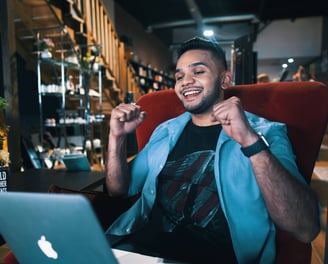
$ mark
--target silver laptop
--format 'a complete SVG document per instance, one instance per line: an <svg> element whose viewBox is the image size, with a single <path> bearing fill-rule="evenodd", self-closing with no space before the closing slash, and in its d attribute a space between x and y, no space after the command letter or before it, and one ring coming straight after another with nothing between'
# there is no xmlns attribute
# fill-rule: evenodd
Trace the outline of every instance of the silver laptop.
<svg viewBox="0 0 328 264"><path fill-rule="evenodd" d="M10 192L5 193L0 193L0 232L20 263L70 263L105 263L114 264L119 263L110 247L108 242L88 200L84 196L73 194L26 193Z"/></svg>
<svg viewBox="0 0 328 264"><path fill-rule="evenodd" d="M112 249L89 202L84 196L77 194L62 194L40 193L14 192L0 192L0 233L21 264L39 263L46 264L70 264L74 263L85 264L95 263L104 264L150 264L161 263L180 264L182 263L164 259L116 249Z"/></svg>

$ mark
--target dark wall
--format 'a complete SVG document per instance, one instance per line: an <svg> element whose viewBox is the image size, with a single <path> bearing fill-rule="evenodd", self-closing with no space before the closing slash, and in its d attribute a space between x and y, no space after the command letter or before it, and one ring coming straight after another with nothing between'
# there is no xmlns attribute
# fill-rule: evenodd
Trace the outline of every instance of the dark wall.
<svg viewBox="0 0 328 264"><path fill-rule="evenodd" d="M115 4L115 27L117 32L119 36L124 38L128 40L128 48L134 52L134 56L138 57L141 63L145 65L151 64L151 66L163 71L168 72L172 67L172 52L156 37L152 34L146 32L144 28L139 21L130 15L117 4ZM120 40L124 41L123 39Z"/></svg>
<svg viewBox="0 0 328 264"><path fill-rule="evenodd" d="M4 93L3 78L3 74L2 61L0 64L0 96L3 97L4 97ZM2 58L2 50L0 47L0 58ZM1 40L1 32L0 35L0 43L2 43Z"/></svg>
<svg viewBox="0 0 328 264"><path fill-rule="evenodd" d="M235 84L251 84L256 82L256 74L257 69L256 64L256 55L253 51L253 41L249 34L235 40L236 57L235 72L234 71L235 79Z"/></svg>
<svg viewBox="0 0 328 264"><path fill-rule="evenodd" d="M22 134L34 133L39 131L39 108L38 97L37 80L37 76L36 72L31 70L27 69L25 59L17 53L17 69L18 85L19 107Z"/></svg>

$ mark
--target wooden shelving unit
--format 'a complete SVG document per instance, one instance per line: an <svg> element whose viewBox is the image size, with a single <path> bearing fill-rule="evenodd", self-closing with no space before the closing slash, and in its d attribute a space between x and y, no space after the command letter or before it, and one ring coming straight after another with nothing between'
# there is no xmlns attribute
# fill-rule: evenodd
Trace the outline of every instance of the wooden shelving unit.
<svg viewBox="0 0 328 264"><path fill-rule="evenodd" d="M142 90L135 79L134 70L126 57L124 43L120 40L110 16L102 0L27 0L19 0L11 1L5 0L6 5L2 5L5 16L2 16L2 25L8 25L8 34L4 31L2 37L10 44L7 48L9 56L4 57L3 67L8 67L8 61L17 51L28 64L29 69L34 68L37 72L38 57L35 53L35 41L41 38L51 38L56 45L52 52L54 56L50 59L57 63L55 68L59 69L63 66L64 70L55 71L60 73L55 77L61 79L59 86L64 87L66 69L70 67L64 59L77 52L83 57L91 46L101 47L99 55L102 65L102 79L100 98L95 99L91 98L90 109L98 113L101 109L106 118L109 118L112 109L118 104L124 101L126 93L132 92L136 101L142 94ZM19 123L20 118L19 111L15 110L8 118L13 127L9 140L9 150L13 157L12 164L15 168L19 168L21 161L20 155L21 151L14 143L20 140L21 134ZM18 77L15 71L15 60L6 76L11 76L11 80L16 80L9 88L7 93L11 108L20 109L17 99L18 88L17 81ZM62 102L63 107L72 100L62 92L59 96ZM52 71L48 73L42 73L42 82L48 79L49 83L54 76ZM44 119L43 116L40 120L40 130L44 129ZM31 90L41 87L41 80L38 80L38 87L30 87ZM45 94L38 92L40 102ZM9 78L5 78L5 83L10 82ZM75 49L79 47L79 52Z"/></svg>
<svg viewBox="0 0 328 264"><path fill-rule="evenodd" d="M175 82L174 77L169 74L155 68L151 67L151 65L144 65L138 62L131 60L130 63L133 68L135 72L135 77L137 82L142 90L142 92L147 93L153 91L164 90L169 89L174 87Z"/></svg>

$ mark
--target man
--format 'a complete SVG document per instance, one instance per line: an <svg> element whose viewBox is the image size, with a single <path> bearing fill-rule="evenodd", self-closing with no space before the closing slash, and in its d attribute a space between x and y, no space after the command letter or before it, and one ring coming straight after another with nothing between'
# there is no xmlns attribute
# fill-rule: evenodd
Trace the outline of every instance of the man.
<svg viewBox="0 0 328 264"><path fill-rule="evenodd" d="M128 134L141 124L146 117L146 113L136 104L121 104L112 110L109 138L106 182L109 194L113 196L131 196L140 193L140 197L132 207L115 221L108 229L106 233L127 238L121 245L129 245L132 250L194 263L206 263L206 258L214 259L219 263L273 263L275 256L275 230L276 226L291 233L300 241L309 242L315 238L320 229L319 204L315 195L305 183L297 168L284 124L274 123L244 111L240 100L235 97L225 100L221 99L222 89L228 88L231 81L231 73L228 71L224 53L216 43L196 37L182 44L179 50L175 76L176 80L175 91L187 112L158 126L148 143L129 166L126 160L125 140Z"/></svg>

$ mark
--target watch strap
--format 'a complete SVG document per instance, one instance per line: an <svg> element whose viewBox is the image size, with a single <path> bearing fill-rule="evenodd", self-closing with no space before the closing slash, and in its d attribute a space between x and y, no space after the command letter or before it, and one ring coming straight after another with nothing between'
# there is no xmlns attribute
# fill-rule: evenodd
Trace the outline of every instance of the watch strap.
<svg viewBox="0 0 328 264"><path fill-rule="evenodd" d="M259 138L256 142L249 146L245 147L241 147L241 150L243 154L247 157L250 157L262 151L269 148L269 145L267 141L262 134L259 134Z"/></svg>

